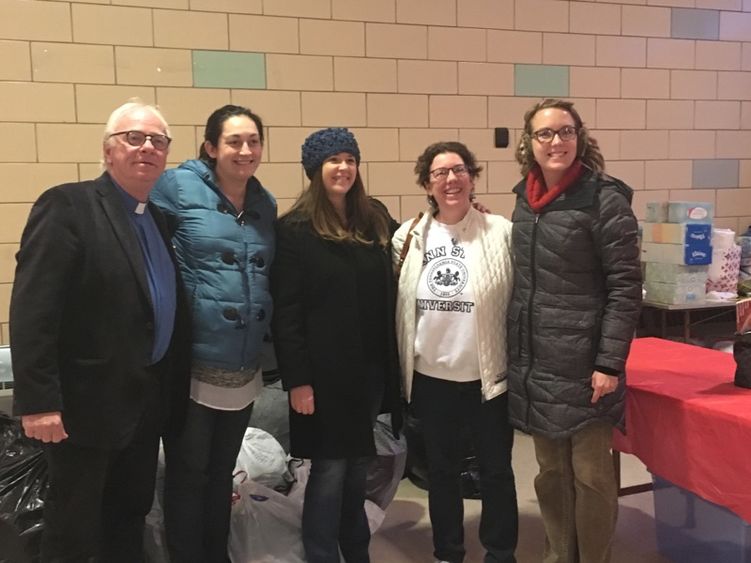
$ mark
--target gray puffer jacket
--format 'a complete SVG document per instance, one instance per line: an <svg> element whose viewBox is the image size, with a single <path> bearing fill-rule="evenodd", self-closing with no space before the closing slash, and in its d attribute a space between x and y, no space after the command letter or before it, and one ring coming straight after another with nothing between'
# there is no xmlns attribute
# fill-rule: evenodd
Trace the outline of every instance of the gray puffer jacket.
<svg viewBox="0 0 751 563"><path fill-rule="evenodd" d="M508 315L509 401L511 423L518 429L555 439L568 437L591 422L604 419L619 427L623 426L625 387L625 364L639 316L641 299L641 275L637 237L637 223L630 206L632 190L618 179L587 171L581 179L539 213L535 213L527 202L524 180L513 189L518 197L512 218L515 265L514 289ZM591 377L594 369L620 377L618 389L592 405Z"/></svg>

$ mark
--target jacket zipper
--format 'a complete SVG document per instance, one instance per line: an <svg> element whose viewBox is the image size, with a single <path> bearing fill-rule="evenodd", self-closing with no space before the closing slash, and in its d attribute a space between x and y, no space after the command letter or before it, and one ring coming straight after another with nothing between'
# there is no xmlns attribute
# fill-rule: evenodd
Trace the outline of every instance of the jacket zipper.
<svg viewBox="0 0 751 563"><path fill-rule="evenodd" d="M529 363L524 378L524 384L527 396L527 405L525 421L525 426L529 428L531 405L529 379L532 369L534 358L532 324L532 307L536 290L536 242L537 230L540 217L539 212L535 217L531 239L530 260L530 293L527 308L528 353Z"/></svg>

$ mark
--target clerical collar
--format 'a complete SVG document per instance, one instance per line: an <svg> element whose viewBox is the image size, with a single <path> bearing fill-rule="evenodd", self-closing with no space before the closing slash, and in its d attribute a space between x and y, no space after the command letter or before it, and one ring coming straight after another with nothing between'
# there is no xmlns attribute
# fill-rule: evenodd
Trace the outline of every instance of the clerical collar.
<svg viewBox="0 0 751 563"><path fill-rule="evenodd" d="M122 196L123 197L123 201L127 210L137 215L143 215L147 208L147 203L139 201L126 191L112 178L113 185L114 184Z"/></svg>

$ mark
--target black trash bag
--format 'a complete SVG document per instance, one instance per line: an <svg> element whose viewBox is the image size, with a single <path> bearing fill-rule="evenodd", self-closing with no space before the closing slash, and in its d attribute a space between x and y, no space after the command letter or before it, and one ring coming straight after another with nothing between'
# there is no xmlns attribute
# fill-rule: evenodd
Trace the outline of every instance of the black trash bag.
<svg viewBox="0 0 751 563"><path fill-rule="evenodd" d="M751 333L746 333L742 334L737 334L735 339L733 351L734 357L736 364L736 369L734 382L736 386L747 388L751 388Z"/></svg>
<svg viewBox="0 0 751 563"><path fill-rule="evenodd" d="M39 549L43 524L42 520L43 506L48 484L48 469L40 443L25 436L19 422L4 413L0 413L0 519L17 530L26 546L26 551L33 560L38 560Z"/></svg>
<svg viewBox="0 0 751 563"><path fill-rule="evenodd" d="M405 474L414 485L424 490L428 490L428 480L427 459L420 420L407 408L404 424L404 433L408 444ZM466 446L462 463L461 478L461 487L462 497L466 499L481 499L479 464L474 451L473 441L467 428L462 429L461 443Z"/></svg>

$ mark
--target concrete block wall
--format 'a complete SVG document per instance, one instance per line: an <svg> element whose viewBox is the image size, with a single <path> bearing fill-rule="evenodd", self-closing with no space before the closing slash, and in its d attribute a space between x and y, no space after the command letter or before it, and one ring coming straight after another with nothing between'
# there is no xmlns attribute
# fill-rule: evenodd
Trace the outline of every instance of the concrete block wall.
<svg viewBox="0 0 751 563"><path fill-rule="evenodd" d="M18 241L31 204L46 186L98 175L102 126L112 108L133 96L161 105L176 138L169 158L172 166L196 155L206 117L215 107L231 102L250 106L263 117L268 128L265 155L258 176L286 209L305 185L299 159L301 141L312 130L333 124L353 128L364 152L362 170L368 190L386 203L395 217L406 220L425 204L412 172L414 159L429 142L450 138L466 142L486 167L477 188L482 200L496 212L509 215L514 202L509 190L520 176L512 154L524 111L543 96L572 98L603 148L608 170L637 189L633 207L640 218L647 200L671 198L714 201L718 225L743 231L751 221L751 0L382 0L0 0L0 297L0 342L8 343L7 313ZM494 127L510 128L511 148L493 148Z"/></svg>

